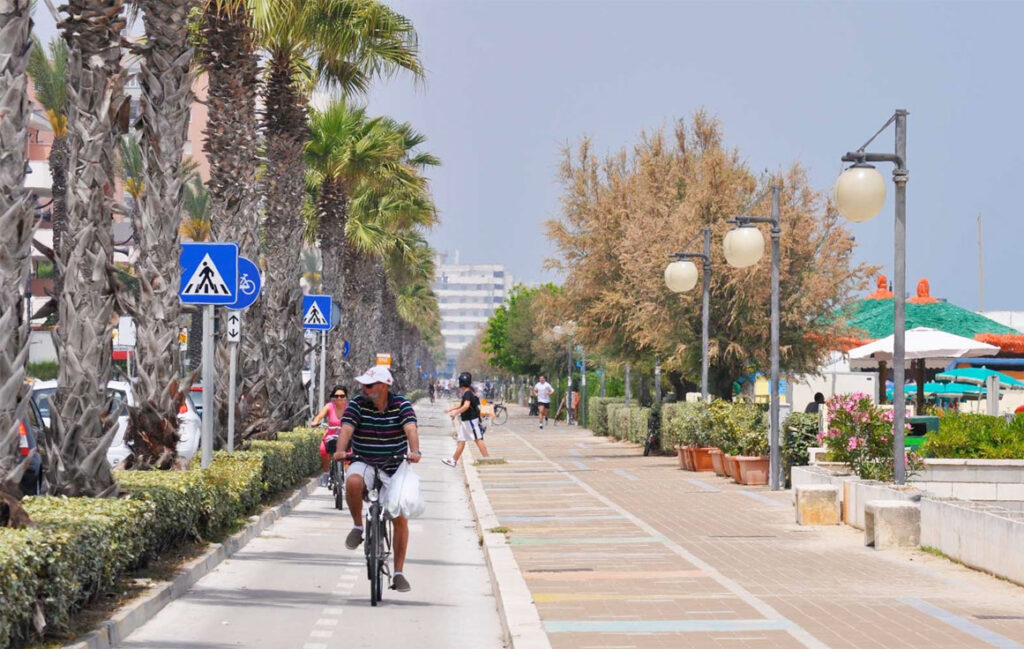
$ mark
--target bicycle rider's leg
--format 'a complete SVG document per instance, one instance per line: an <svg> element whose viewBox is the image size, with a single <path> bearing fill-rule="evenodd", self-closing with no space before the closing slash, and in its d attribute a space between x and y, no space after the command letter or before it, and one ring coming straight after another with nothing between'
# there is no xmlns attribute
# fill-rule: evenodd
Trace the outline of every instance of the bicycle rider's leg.
<svg viewBox="0 0 1024 649"><path fill-rule="evenodd" d="M362 527L362 522L363 494L365 487L364 477L359 473L351 470L346 477L346 499L355 527Z"/></svg>
<svg viewBox="0 0 1024 649"><path fill-rule="evenodd" d="M396 573L404 571L403 570L409 538L409 528L407 519L403 517L398 517L393 519L394 527L394 567Z"/></svg>

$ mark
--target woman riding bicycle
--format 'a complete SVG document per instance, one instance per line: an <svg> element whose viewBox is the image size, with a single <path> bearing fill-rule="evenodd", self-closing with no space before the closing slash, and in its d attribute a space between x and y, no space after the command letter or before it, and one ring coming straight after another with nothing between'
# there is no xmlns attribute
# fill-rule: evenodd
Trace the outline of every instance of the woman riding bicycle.
<svg viewBox="0 0 1024 649"><path fill-rule="evenodd" d="M312 420L312 426L318 426L326 417L327 423L327 428L320 444L320 454L323 473L321 480L321 486L327 486L330 457L334 452L337 438L341 428L341 418L348 403L347 390L344 386L337 385L331 391L330 400Z"/></svg>

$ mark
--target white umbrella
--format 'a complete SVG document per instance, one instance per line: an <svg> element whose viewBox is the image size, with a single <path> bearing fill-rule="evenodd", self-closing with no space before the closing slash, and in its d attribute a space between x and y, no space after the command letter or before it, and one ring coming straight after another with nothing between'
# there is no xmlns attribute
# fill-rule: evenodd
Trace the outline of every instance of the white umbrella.
<svg viewBox="0 0 1024 649"><path fill-rule="evenodd" d="M996 346L931 328L919 327L905 331L905 358L933 360L994 356L1001 350ZM872 359L876 361L892 361L893 355L894 335L886 337L850 350L848 353L851 360L861 360Z"/></svg>

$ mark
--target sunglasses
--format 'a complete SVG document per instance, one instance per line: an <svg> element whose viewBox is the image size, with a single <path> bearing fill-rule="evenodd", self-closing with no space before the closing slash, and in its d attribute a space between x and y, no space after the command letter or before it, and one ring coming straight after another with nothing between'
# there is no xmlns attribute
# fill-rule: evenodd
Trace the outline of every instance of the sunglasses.
<svg viewBox="0 0 1024 649"><path fill-rule="evenodd" d="M339 398L347 398L347 396L346 394L342 394L338 393L340 394L335 394L331 395L333 399L334 398L336 399Z"/></svg>

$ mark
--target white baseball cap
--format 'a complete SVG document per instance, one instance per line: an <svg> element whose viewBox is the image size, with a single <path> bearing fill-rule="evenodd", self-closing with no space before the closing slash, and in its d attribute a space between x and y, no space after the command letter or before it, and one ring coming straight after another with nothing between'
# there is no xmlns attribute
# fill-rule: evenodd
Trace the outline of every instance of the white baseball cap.
<svg viewBox="0 0 1024 649"><path fill-rule="evenodd" d="M370 385L376 383L383 383L389 386L393 384L393 378L388 368L382 365L375 365L370 368L360 376L354 379L361 384L366 385Z"/></svg>

